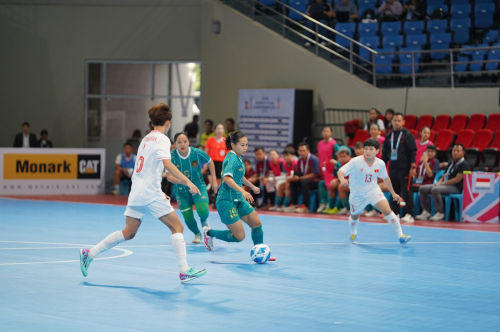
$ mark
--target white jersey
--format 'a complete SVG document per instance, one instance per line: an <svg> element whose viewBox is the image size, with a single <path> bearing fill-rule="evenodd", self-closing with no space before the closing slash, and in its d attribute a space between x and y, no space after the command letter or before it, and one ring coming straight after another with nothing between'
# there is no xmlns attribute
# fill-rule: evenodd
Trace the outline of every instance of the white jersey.
<svg viewBox="0 0 500 332"><path fill-rule="evenodd" d="M158 131L154 130L145 136L138 147L138 153L136 159L136 163L132 179L132 186L128 201L128 206L144 206L149 204L158 199L165 198L164 194L161 189L162 172L164 171L163 159L171 159L170 149L171 143L168 137Z"/></svg>
<svg viewBox="0 0 500 332"><path fill-rule="evenodd" d="M349 176L349 185L351 197L365 197L375 190L380 190L377 179L379 178L384 179L388 177L385 163L381 159L375 158L373 163L370 167L366 161L364 155L352 159L338 170L343 172L344 176Z"/></svg>

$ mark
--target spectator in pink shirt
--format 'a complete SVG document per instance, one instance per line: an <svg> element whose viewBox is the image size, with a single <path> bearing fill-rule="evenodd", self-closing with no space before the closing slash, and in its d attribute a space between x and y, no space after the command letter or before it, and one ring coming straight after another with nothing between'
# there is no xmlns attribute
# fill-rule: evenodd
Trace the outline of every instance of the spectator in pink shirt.
<svg viewBox="0 0 500 332"><path fill-rule="evenodd" d="M431 134L430 128L428 127L423 127L421 130L420 134L420 138L415 141L417 149L416 157L416 161L418 162L420 161L423 154L426 150L429 145L434 145L434 143L429 139Z"/></svg>

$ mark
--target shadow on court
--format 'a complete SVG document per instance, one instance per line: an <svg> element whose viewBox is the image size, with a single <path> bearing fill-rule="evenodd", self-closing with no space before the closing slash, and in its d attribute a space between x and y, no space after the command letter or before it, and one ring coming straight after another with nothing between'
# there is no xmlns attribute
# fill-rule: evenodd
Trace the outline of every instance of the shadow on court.
<svg viewBox="0 0 500 332"><path fill-rule="evenodd" d="M390 245L369 245L357 243L356 247L360 248L369 253L378 254L388 255L403 256L414 257L414 248L412 247L397 245L398 244Z"/></svg>

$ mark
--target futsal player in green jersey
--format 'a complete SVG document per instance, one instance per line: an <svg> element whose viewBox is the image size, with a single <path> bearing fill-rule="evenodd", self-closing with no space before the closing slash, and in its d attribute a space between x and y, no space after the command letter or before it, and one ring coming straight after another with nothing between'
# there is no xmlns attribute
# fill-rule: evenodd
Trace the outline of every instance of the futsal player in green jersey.
<svg viewBox="0 0 500 332"><path fill-rule="evenodd" d="M248 139L242 131L237 131L227 136L225 144L227 148L230 152L226 155L222 167L222 181L216 201L216 206L222 222L227 226L228 230L214 230L207 226L203 227L204 243L207 250L211 251L213 248L213 238L228 242L240 242L244 240L245 236L245 231L242 222L243 220L251 229L251 234L254 245L263 243L263 233L261 221L254 209L248 202L253 202L253 196L242 188L242 183L251 188L254 193L259 194L261 189L256 187L244 177L245 172L245 168L242 156L246 153L248 146Z"/></svg>
<svg viewBox="0 0 500 332"><path fill-rule="evenodd" d="M209 156L204 152L198 149L189 146L189 140L185 132L181 132L174 135L174 140L176 148L171 153L171 161L183 175L184 174L199 189L200 194L191 195L187 186L181 184L181 181L170 173L167 173L167 179L175 185L174 189L178 205L187 226L195 235L193 243L201 243L201 234L194 216L192 206L195 205L197 214L199 215L202 227L209 226L207 219L209 215L209 199L203 175L201 171L202 164L208 164L211 174L215 174L215 167L213 162ZM215 193L217 193L218 185L215 175L212 178L212 187Z"/></svg>

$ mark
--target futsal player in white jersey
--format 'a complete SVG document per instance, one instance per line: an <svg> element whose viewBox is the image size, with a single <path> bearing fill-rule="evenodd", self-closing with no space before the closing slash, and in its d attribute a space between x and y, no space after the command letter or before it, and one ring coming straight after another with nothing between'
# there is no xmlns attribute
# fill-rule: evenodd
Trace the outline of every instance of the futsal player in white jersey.
<svg viewBox="0 0 500 332"><path fill-rule="evenodd" d="M170 204L169 198L161 191L161 174L165 168L188 188L191 194L200 194L199 190L188 178L183 175L171 161L170 149L171 144L165 133L169 129L172 117L172 113L166 104L160 103L149 109L148 113L154 129L151 133L144 137L139 146L136 160L136 164L132 178L132 186L125 212L126 220L125 228L121 231L117 231L109 235L102 241L91 249L80 249L80 262L82 274L86 277L88 268L95 256L102 252L110 249L122 242L133 239L141 224L144 214L148 211L155 217L159 219L172 231L171 241L173 250L177 258L180 272L179 276L182 283L201 277L206 273L205 269L199 270L188 266L186 256L186 247L183 235L183 226Z"/></svg>
<svg viewBox="0 0 500 332"><path fill-rule="evenodd" d="M384 217L397 234L400 243L403 245L410 241L411 236L403 234L399 219L391 209L389 203L382 192L377 182L377 178L381 178L391 193L394 200L402 203L401 197L395 193L387 173L385 164L382 160L375 157L379 150L380 145L377 139L369 139L364 142L364 154L360 156L353 158L338 171L338 178L343 186L349 186L350 190L349 204L350 206L350 213L349 222L351 234L350 239L352 243L357 243L357 227L360 215L364 210L366 206L370 204L383 213ZM345 176L349 176L349 180L345 179Z"/></svg>

